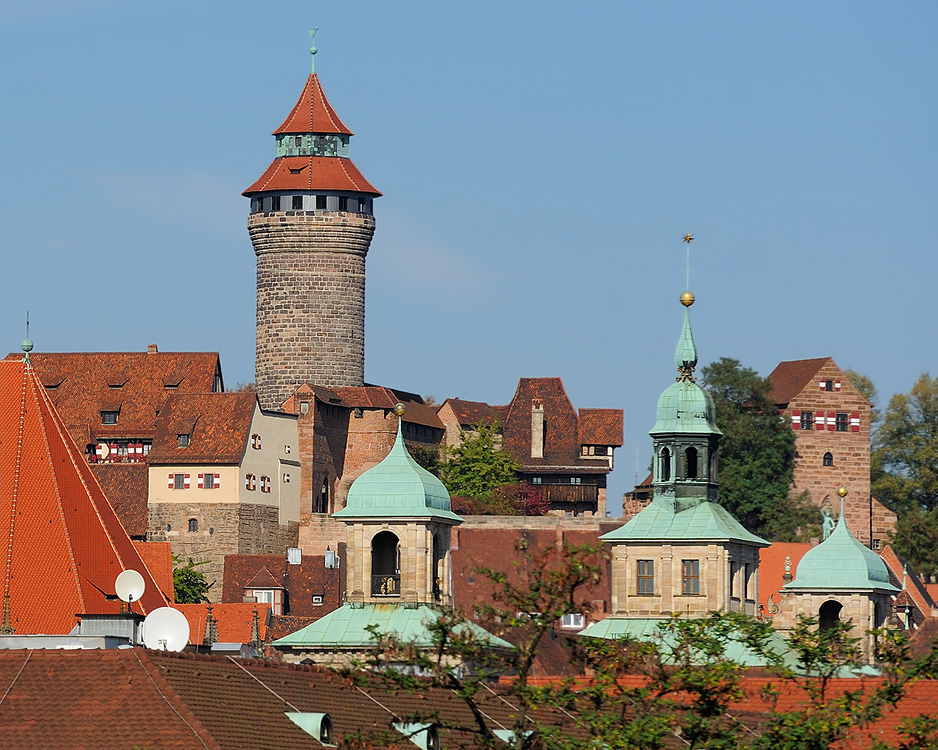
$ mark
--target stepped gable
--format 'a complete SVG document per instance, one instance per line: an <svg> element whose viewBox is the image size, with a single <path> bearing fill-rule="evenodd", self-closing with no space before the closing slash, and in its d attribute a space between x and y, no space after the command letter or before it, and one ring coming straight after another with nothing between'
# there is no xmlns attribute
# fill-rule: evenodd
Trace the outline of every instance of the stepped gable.
<svg viewBox="0 0 938 750"><path fill-rule="evenodd" d="M231 392L223 393L179 394L168 398L157 421L154 440L149 457L150 464L204 463L227 464L239 464L247 448L256 401L256 394L252 392ZM190 436L188 446L179 446L179 437L182 433Z"/></svg>
<svg viewBox="0 0 938 750"><path fill-rule="evenodd" d="M769 376L772 386L769 396L775 404L783 408L796 396L801 393L827 362L832 361L830 357L781 362Z"/></svg>
<svg viewBox="0 0 938 750"><path fill-rule="evenodd" d="M15 634L68 634L76 623L76 614L103 614L119 612L121 602L115 598L114 582L122 570L135 569L145 578L146 590L141 600L133 603L132 610L145 614L167 603L103 492L100 485L57 414L36 373L24 361L0 361L0 508L0 548L4 552L0 575L4 612Z"/></svg>
<svg viewBox="0 0 938 750"><path fill-rule="evenodd" d="M623 411L619 409L580 409L578 424L580 445L603 445L621 447L623 443Z"/></svg>
<svg viewBox="0 0 938 750"><path fill-rule="evenodd" d="M326 97L317 74L311 73L308 78L299 98L288 116L271 135L312 133L321 134L342 134L352 136L353 132L345 126Z"/></svg>
<svg viewBox="0 0 938 750"><path fill-rule="evenodd" d="M221 388L221 368L218 354L214 352L189 352L183 353L148 351L144 352L69 353L31 353L30 365L40 383L46 388L57 411L80 447L101 438L118 437L149 437L154 435L156 416L170 393L207 393ZM119 411L116 425L102 425L101 411ZM7 360L22 360L22 354L10 354Z"/></svg>

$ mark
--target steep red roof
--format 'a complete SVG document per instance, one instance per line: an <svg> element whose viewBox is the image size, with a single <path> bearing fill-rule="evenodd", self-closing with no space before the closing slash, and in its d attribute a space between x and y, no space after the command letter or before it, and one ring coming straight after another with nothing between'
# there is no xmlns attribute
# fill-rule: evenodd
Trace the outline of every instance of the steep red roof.
<svg viewBox="0 0 938 750"><path fill-rule="evenodd" d="M785 564L786 557L790 557L791 565L791 576L795 576L799 561L813 546L807 543L786 543L776 542L767 547L760 549L759 570L759 595L761 599L760 604L768 604L779 601L779 592L784 584Z"/></svg>
<svg viewBox="0 0 938 750"><path fill-rule="evenodd" d="M170 542L150 542L134 541L134 545L167 601L171 603L175 602L172 553Z"/></svg>
<svg viewBox="0 0 938 750"><path fill-rule="evenodd" d="M317 75L313 73L308 77L302 93L285 121L271 134L305 134L309 133L354 135L352 131L345 126L327 99Z"/></svg>
<svg viewBox="0 0 938 750"><path fill-rule="evenodd" d="M786 405L806 387L817 373L831 358L820 358L781 362L769 376L772 384L772 389L769 395L777 405Z"/></svg>
<svg viewBox="0 0 938 750"><path fill-rule="evenodd" d="M260 640L266 640L270 606L266 604L239 602L237 603L211 604L213 617L216 621L217 642L246 644L251 643L255 609L257 610ZM190 629L189 643L193 645L202 644L204 639L209 605L204 603L197 604L175 604L174 608L179 610L186 616Z"/></svg>
<svg viewBox="0 0 938 750"><path fill-rule="evenodd" d="M94 474L128 534L134 537L144 537L147 531L148 497L148 469L146 463L97 463L92 466Z"/></svg>
<svg viewBox="0 0 938 750"><path fill-rule="evenodd" d="M206 463L239 464L248 445L256 400L255 392L231 392L225 393L180 394L168 398L156 423L156 430L149 458L150 464ZM179 447L179 434L189 434L188 446Z"/></svg>
<svg viewBox="0 0 938 750"><path fill-rule="evenodd" d="M12 625L17 634L66 634L74 627L78 613L96 614L117 613L121 603L114 597L116 576L125 569L135 569L143 575L147 589L140 601L133 604L133 610L144 613L165 605L164 598L90 469L56 412L36 373L22 361L6 360L0 363L0 458L0 553L3 561L0 576L3 597L8 597Z"/></svg>
<svg viewBox="0 0 938 750"><path fill-rule="evenodd" d="M258 180L242 193L246 196L265 191L325 190L359 192L377 196L381 195L361 173L350 159L342 157L300 156L277 157Z"/></svg>
<svg viewBox="0 0 938 750"><path fill-rule="evenodd" d="M61 418L80 447L101 438L116 437L149 437L154 434L157 415L169 393L205 393L213 390L216 375L221 376L219 356L213 352L184 353L158 352L109 352L105 353L31 353L31 366L38 379L46 388ZM102 425L101 411L120 411L116 426ZM7 360L22 360L22 354L10 354Z"/></svg>
<svg viewBox="0 0 938 750"><path fill-rule="evenodd" d="M339 387L332 389L342 400L346 406L353 408L376 408L391 409L399 402L403 402L407 408L402 421L443 430L444 426L434 408L414 399L416 395L380 386L362 386L360 387Z"/></svg>
<svg viewBox="0 0 938 750"><path fill-rule="evenodd" d="M448 405L458 420L461 427L468 428L481 424L490 424L497 419L496 408L486 403L470 401L454 398L449 398L437 409L438 413L442 407Z"/></svg>
<svg viewBox="0 0 938 750"><path fill-rule="evenodd" d="M624 417L622 409L579 409L579 443L586 445L603 445L620 447L623 443L623 425Z"/></svg>

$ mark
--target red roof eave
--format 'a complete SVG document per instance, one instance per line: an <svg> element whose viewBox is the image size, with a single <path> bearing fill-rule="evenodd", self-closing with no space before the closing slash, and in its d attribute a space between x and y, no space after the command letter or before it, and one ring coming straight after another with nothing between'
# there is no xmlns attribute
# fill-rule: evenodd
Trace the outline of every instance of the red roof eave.
<svg viewBox="0 0 938 750"><path fill-rule="evenodd" d="M339 157L294 156L276 158L261 177L242 193L248 197L256 193L270 191L311 190L329 190L367 193L377 197L382 195L366 179L350 159Z"/></svg>

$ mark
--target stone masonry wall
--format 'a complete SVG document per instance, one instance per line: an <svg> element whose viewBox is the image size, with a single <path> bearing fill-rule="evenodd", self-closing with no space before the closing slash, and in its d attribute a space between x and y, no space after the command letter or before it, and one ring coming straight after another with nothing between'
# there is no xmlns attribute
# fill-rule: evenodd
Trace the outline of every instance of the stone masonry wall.
<svg viewBox="0 0 938 750"><path fill-rule="evenodd" d="M297 546L298 526L295 522L281 526L278 521L278 509L270 506L242 505L235 503L157 503L148 505L148 541L171 542L172 554L185 560L191 558L196 562L207 561L197 568L211 585L208 599L214 603L221 601L225 554L284 554L287 547ZM188 531L190 518L198 522L198 531Z"/></svg>
<svg viewBox="0 0 938 750"><path fill-rule="evenodd" d="M814 504L818 506L828 505L836 519L841 504L836 492L841 485L849 490L845 503L845 512L849 528L863 544L871 545L870 448L870 404L848 379L836 364L828 362L797 397L793 399L785 413L790 425L792 410L811 411L815 418L814 430L796 429L796 456L794 472L794 487L796 492L808 491ZM835 413L846 413L848 417L847 431L818 429L817 416L820 411L834 418ZM840 391L826 391L819 388L818 381L826 380L841 381ZM849 416L853 413L859 413L860 423L858 432L850 431ZM833 456L833 466L824 466L824 455L829 452Z"/></svg>
<svg viewBox="0 0 938 750"><path fill-rule="evenodd" d="M365 259L375 228L374 217L366 215L342 212L295 212L253 213L248 220L249 233L257 256L257 319L256 380L258 396L263 409L277 409L303 381L327 387L362 386L364 378Z"/></svg>

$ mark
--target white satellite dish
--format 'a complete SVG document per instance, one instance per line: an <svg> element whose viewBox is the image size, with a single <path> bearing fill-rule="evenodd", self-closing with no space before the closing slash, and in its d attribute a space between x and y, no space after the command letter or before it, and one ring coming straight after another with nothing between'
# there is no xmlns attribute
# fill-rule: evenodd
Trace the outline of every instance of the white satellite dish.
<svg viewBox="0 0 938 750"><path fill-rule="evenodd" d="M139 601L145 590L145 582L143 576L138 572L129 568L118 575L115 582L115 591L120 600L124 602L130 602Z"/></svg>
<svg viewBox="0 0 938 750"><path fill-rule="evenodd" d="M144 644L148 649L179 652L188 644L190 630L187 619L180 611L170 607L161 607L151 612L145 619L143 625L143 638Z"/></svg>

